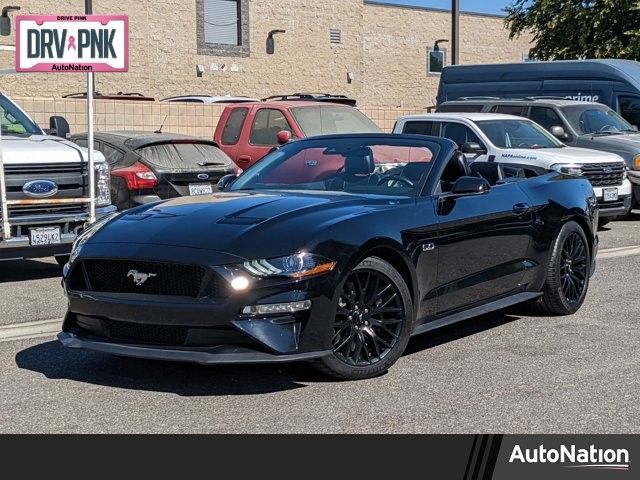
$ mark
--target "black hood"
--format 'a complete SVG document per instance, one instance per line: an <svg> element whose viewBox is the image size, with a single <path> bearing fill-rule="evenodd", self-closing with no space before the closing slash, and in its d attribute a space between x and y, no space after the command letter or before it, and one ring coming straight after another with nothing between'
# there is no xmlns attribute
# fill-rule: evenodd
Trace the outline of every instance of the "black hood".
<svg viewBox="0 0 640 480"><path fill-rule="evenodd" d="M230 253L245 258L267 255L289 254L305 246L308 240L322 230L329 228L338 221L388 208L399 203L396 197L375 197L337 193L275 192L229 192L197 197L184 197L128 211L108 223L92 236L88 243L142 244L186 247Z"/></svg>

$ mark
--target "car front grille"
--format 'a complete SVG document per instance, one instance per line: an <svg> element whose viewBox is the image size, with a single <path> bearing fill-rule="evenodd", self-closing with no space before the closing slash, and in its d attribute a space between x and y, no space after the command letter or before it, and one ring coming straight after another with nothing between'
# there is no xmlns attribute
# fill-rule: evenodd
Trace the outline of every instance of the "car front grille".
<svg viewBox="0 0 640 480"><path fill-rule="evenodd" d="M51 198L55 199L66 198L80 198L84 196L88 181L88 171L85 164L79 162L74 164L28 165L17 165L11 164L5 166L5 173L7 193L8 199L13 200L30 199L22 190L23 186L28 182L34 180L47 180L52 181L57 185L58 189L57 193Z"/></svg>
<svg viewBox="0 0 640 480"><path fill-rule="evenodd" d="M618 201L609 202L599 201L598 204L600 210L613 209L624 208L624 201L620 200Z"/></svg>
<svg viewBox="0 0 640 480"><path fill-rule="evenodd" d="M147 344L173 346L183 345L186 341L189 329L183 326L163 325L143 324L113 320L103 320L103 324L110 338L121 340Z"/></svg>
<svg viewBox="0 0 640 480"><path fill-rule="evenodd" d="M76 264L69 277L70 286L71 290L132 294L161 295L197 298L210 297L217 297L223 294L223 280L215 273L201 266L150 261L101 259L87 259Z"/></svg>
<svg viewBox="0 0 640 480"><path fill-rule="evenodd" d="M604 163L600 164L586 164L580 165L584 176L591 182L594 187L616 186L622 184L624 175L624 165L621 163Z"/></svg>

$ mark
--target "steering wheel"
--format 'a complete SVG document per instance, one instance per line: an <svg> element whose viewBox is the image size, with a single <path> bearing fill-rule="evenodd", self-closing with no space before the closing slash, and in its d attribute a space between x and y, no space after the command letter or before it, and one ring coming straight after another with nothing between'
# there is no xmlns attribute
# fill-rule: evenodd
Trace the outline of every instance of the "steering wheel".
<svg viewBox="0 0 640 480"><path fill-rule="evenodd" d="M406 178L399 175L386 175L379 180L377 184L379 186L389 182L400 183L404 184L410 188L414 188L414 183L410 180Z"/></svg>
<svg viewBox="0 0 640 480"><path fill-rule="evenodd" d="M597 131L600 132L604 132L613 130L617 130L615 126L607 124L606 124Z"/></svg>

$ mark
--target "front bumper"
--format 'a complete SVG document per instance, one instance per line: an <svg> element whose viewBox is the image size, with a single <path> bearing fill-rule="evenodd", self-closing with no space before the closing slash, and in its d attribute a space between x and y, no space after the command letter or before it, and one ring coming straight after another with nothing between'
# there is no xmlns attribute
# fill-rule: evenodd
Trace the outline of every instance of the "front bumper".
<svg viewBox="0 0 640 480"><path fill-rule="evenodd" d="M250 289L240 292L233 291L223 276L214 281L218 293L207 293L201 297L183 297L145 293L113 293L94 291L90 287L74 288L80 266L96 258L104 258L103 249L90 244L85 246L80 257L65 268L63 281L68 301L68 310L59 339L66 347L87 349L128 356L201 363L252 363L297 361L323 357L329 352L333 318L335 314L334 293L340 274L336 271L299 281L284 279L254 280ZM231 261L227 254L180 247L142 246L139 252L131 251L122 254L134 255L137 260L109 256L112 260L127 264L121 279L127 280L126 270L133 267L129 262L141 261L152 247L154 261L166 262L180 257L182 264L201 265L217 275ZM300 302L311 300L310 308L292 312L250 315L242 313L245 307L255 305ZM209 292L210 279L198 289ZM113 252L126 250L111 246L104 247Z"/></svg>
<svg viewBox="0 0 640 480"><path fill-rule="evenodd" d="M628 179L623 182L622 185L615 187L605 187L608 188L616 188L618 192L618 200L609 202L604 202L604 187L593 187L596 196L598 200L599 212L601 218L618 216L627 214L632 206L632 185Z"/></svg>
<svg viewBox="0 0 640 480"><path fill-rule="evenodd" d="M152 347L136 345L120 344L82 338L77 335L67 332L62 332L57 335L59 340L66 348L77 349L84 349L121 356L149 359L196 363L208 365L217 364L241 364L278 363L313 360L331 355L331 351L319 351L294 354L273 354L240 347L222 345L203 350L193 350L172 348Z"/></svg>
<svg viewBox="0 0 640 480"><path fill-rule="evenodd" d="M50 256L65 255L69 255L73 243L89 218L85 215L49 215L30 218L26 217L22 218L18 221L11 221L11 225L19 225L25 228L43 226L51 226L68 224L75 225L80 229L73 233L61 234L61 243L53 245L31 246L29 235L12 236L6 240L0 233L0 260L32 258L41 258ZM99 219L117 210L115 206L111 205L106 207L96 208L96 219Z"/></svg>

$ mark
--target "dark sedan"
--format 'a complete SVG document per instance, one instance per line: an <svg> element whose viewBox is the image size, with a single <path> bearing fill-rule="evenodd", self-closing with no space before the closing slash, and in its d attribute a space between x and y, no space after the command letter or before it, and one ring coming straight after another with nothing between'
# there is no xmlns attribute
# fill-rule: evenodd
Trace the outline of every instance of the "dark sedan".
<svg viewBox="0 0 640 480"><path fill-rule="evenodd" d="M89 228L77 241L63 279L70 305L59 338L66 347L88 349L120 355L203 363L245 363L311 360L324 371L341 378L354 379L375 376L385 371L401 356L411 335L526 301L552 315L574 314L585 300L597 250L597 204L591 185L583 178L553 172L539 176L520 165L484 162L468 165L454 143L446 139L409 135L362 134L319 137L291 142L272 153L237 178L225 177L220 183L226 191L209 196L181 198L120 213Z"/></svg>
<svg viewBox="0 0 640 480"><path fill-rule="evenodd" d="M221 177L231 173L236 173L237 168L230 158L211 141L189 136L171 133L157 133L133 131L116 131L112 132L96 132L94 138L95 148L103 153L110 167L111 173L111 199L120 211L139 205L182 196L193 196L209 194L216 190L216 184ZM87 147L87 134L72 135L71 140L81 146Z"/></svg>

